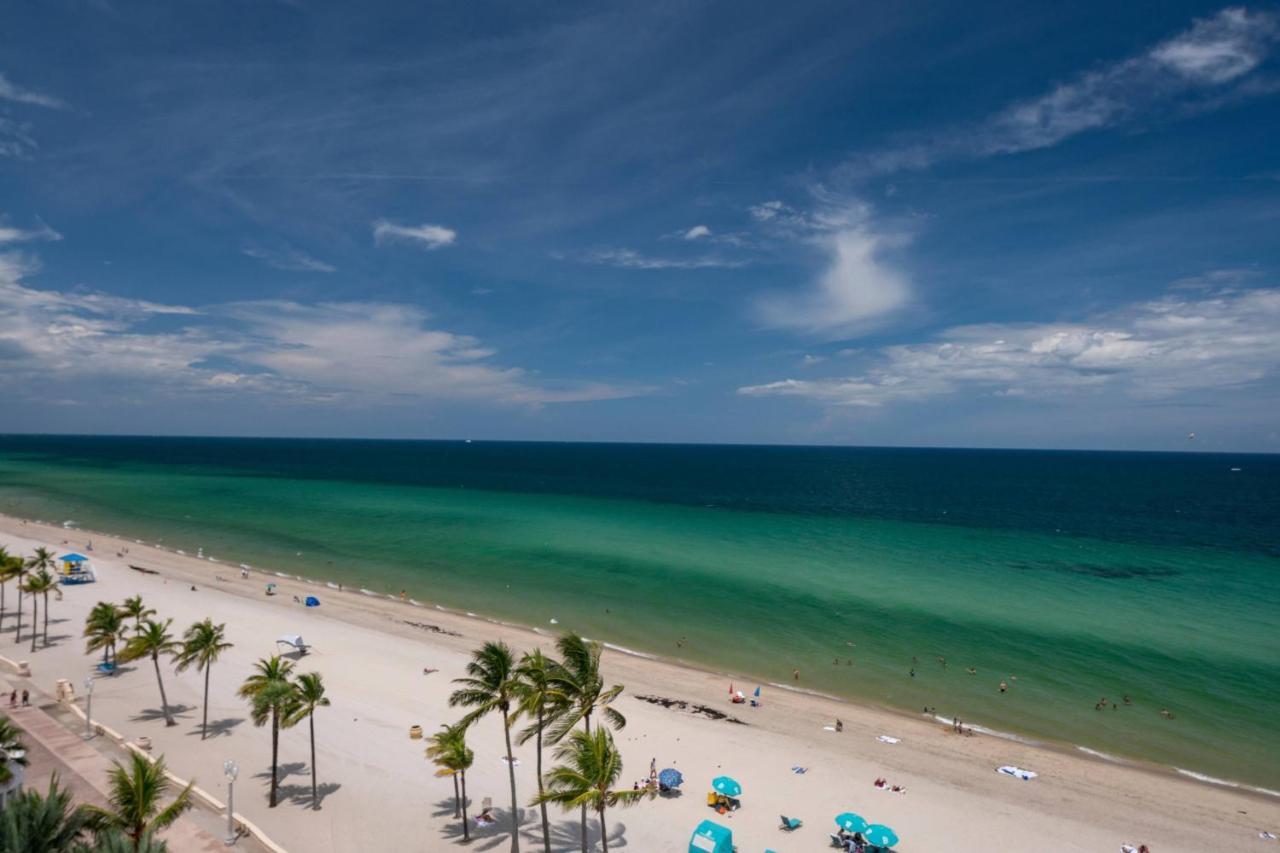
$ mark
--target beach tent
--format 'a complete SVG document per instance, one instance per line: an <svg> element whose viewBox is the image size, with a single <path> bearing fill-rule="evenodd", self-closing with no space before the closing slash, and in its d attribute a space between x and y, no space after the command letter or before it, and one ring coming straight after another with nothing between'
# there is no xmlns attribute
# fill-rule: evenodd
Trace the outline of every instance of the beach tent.
<svg viewBox="0 0 1280 853"><path fill-rule="evenodd" d="M65 564L81 564L86 562L90 559L86 556L78 553L72 553L61 556L60 560Z"/></svg>
<svg viewBox="0 0 1280 853"><path fill-rule="evenodd" d="M708 820L704 820L695 830L690 840L689 847L689 853L734 853L732 830Z"/></svg>
<svg viewBox="0 0 1280 853"><path fill-rule="evenodd" d="M316 607L320 605L320 602L318 598L314 596L307 596L305 600L305 605L308 607Z"/></svg>
<svg viewBox="0 0 1280 853"><path fill-rule="evenodd" d="M278 638L276 642L278 646L282 644L291 646L303 654L307 652L308 648L300 635L292 634L286 634Z"/></svg>

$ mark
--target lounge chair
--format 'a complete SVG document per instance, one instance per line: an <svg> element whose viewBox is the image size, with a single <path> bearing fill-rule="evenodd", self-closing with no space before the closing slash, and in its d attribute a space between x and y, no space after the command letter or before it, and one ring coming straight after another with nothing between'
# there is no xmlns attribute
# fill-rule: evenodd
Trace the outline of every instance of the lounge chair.
<svg viewBox="0 0 1280 853"><path fill-rule="evenodd" d="M799 819L790 818L784 815L780 816L781 824L780 828L785 831L793 831L802 826L802 821Z"/></svg>
<svg viewBox="0 0 1280 853"><path fill-rule="evenodd" d="M830 846L834 848L844 849L846 845L843 838L837 834L828 834L831 842Z"/></svg>

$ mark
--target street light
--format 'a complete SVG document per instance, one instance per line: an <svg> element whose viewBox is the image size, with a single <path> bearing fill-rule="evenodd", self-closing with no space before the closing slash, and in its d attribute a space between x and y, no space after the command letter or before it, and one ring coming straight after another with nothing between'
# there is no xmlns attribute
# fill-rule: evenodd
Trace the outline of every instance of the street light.
<svg viewBox="0 0 1280 853"><path fill-rule="evenodd" d="M83 736L83 740L90 740L94 737L91 721L91 701L95 680L91 677L86 677L83 683L86 691L86 721L85 732Z"/></svg>
<svg viewBox="0 0 1280 853"><path fill-rule="evenodd" d="M225 838L225 845L230 846L235 844L237 837L234 825L233 788L239 769L236 763L230 759L226 759L223 765L224 772L228 782L227 823L227 834Z"/></svg>

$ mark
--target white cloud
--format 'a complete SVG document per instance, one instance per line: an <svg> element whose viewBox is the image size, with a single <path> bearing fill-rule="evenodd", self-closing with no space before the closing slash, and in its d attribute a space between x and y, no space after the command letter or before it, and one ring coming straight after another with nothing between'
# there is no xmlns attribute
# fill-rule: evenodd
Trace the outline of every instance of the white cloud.
<svg viewBox="0 0 1280 853"><path fill-rule="evenodd" d="M41 221L39 227L34 229L22 229L0 223L0 246L11 243L38 241L58 241L63 239L62 235Z"/></svg>
<svg viewBox="0 0 1280 853"><path fill-rule="evenodd" d="M1135 56L1086 72L1037 96L1014 103L973 126L948 129L935 138L915 141L905 140L887 149L853 160L844 168L854 176L924 168L939 160L1016 153L1050 147L1078 134L1158 115L1193 113L1261 92L1238 84L1261 64L1273 48L1280 30L1275 14L1232 7L1195 22L1187 30Z"/></svg>
<svg viewBox="0 0 1280 853"><path fill-rule="evenodd" d="M672 269L740 268L746 265L746 261L715 256L681 257L663 257L646 255L630 249L620 248L605 248L562 257L570 257L589 264L611 266L629 269L655 270Z"/></svg>
<svg viewBox="0 0 1280 853"><path fill-rule="evenodd" d="M415 226L405 226L392 223L384 219L376 221L373 226L373 234L376 245L398 242L416 243L430 250L434 250L453 245L457 237L457 231L440 225L426 224Z"/></svg>
<svg viewBox="0 0 1280 853"><path fill-rule="evenodd" d="M1242 387L1276 374L1280 359L1280 289L1225 290L1193 299L1169 296L1079 323L999 324L958 327L945 332L936 341L895 346L854 354L866 363L861 371L851 376L811 380L787 379L738 389L741 394L752 396L799 396L829 406L877 407L899 402L920 401L956 394L1014 396L1048 400L1066 400L1083 395L1116 395L1133 399L1174 398L1191 392Z"/></svg>
<svg viewBox="0 0 1280 853"><path fill-rule="evenodd" d="M55 384L89 380L97 387L119 390L139 384L149 393L271 394L274 398L315 403L388 403L435 399L472 400L516 406L609 399L647 393L650 389L591 383L534 383L523 369L496 364L494 351L472 337L430 327L428 314L413 306L373 302L305 304L289 301L250 301L195 309L90 292L80 293L38 290L24 281L37 270L35 263L9 252L0 258L0 387L24 388L43 397Z"/></svg>
<svg viewBox="0 0 1280 853"><path fill-rule="evenodd" d="M695 225L683 233L683 238L690 241L702 238L710 237L712 233L711 229L705 225Z"/></svg>
<svg viewBox="0 0 1280 853"><path fill-rule="evenodd" d="M288 271L331 273L336 272L337 268L332 265L314 258L301 251L288 247L281 249L267 249L256 246L250 246L242 249L243 254L261 261L268 266L278 269Z"/></svg>
<svg viewBox="0 0 1280 853"><path fill-rule="evenodd" d="M16 103L31 105L54 109L64 109L67 105L61 99L18 86L9 81L4 74L0 72L0 100L5 100Z"/></svg>
<svg viewBox="0 0 1280 853"><path fill-rule="evenodd" d="M825 268L808 290L800 293L780 292L765 295L756 301L757 314L767 326L798 331L833 338L856 334L867 329L908 304L913 289L907 275L894 267L885 257L886 251L905 244L906 236L879 232L872 224L869 208L856 203L823 209L813 214L802 214L778 201L752 208L762 212L757 218L785 229L803 229L804 239L819 247L828 257Z"/></svg>

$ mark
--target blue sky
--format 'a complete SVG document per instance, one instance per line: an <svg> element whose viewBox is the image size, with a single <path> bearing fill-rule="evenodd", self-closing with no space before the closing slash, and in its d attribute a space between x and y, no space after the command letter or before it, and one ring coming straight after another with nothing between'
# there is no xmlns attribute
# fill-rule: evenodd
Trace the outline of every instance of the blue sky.
<svg viewBox="0 0 1280 853"><path fill-rule="evenodd" d="M0 431L27 431L1244 450L1280 451L1280 7L1165 4L757 3L537 4L144 2L50 0L4 11L0 49Z"/></svg>

